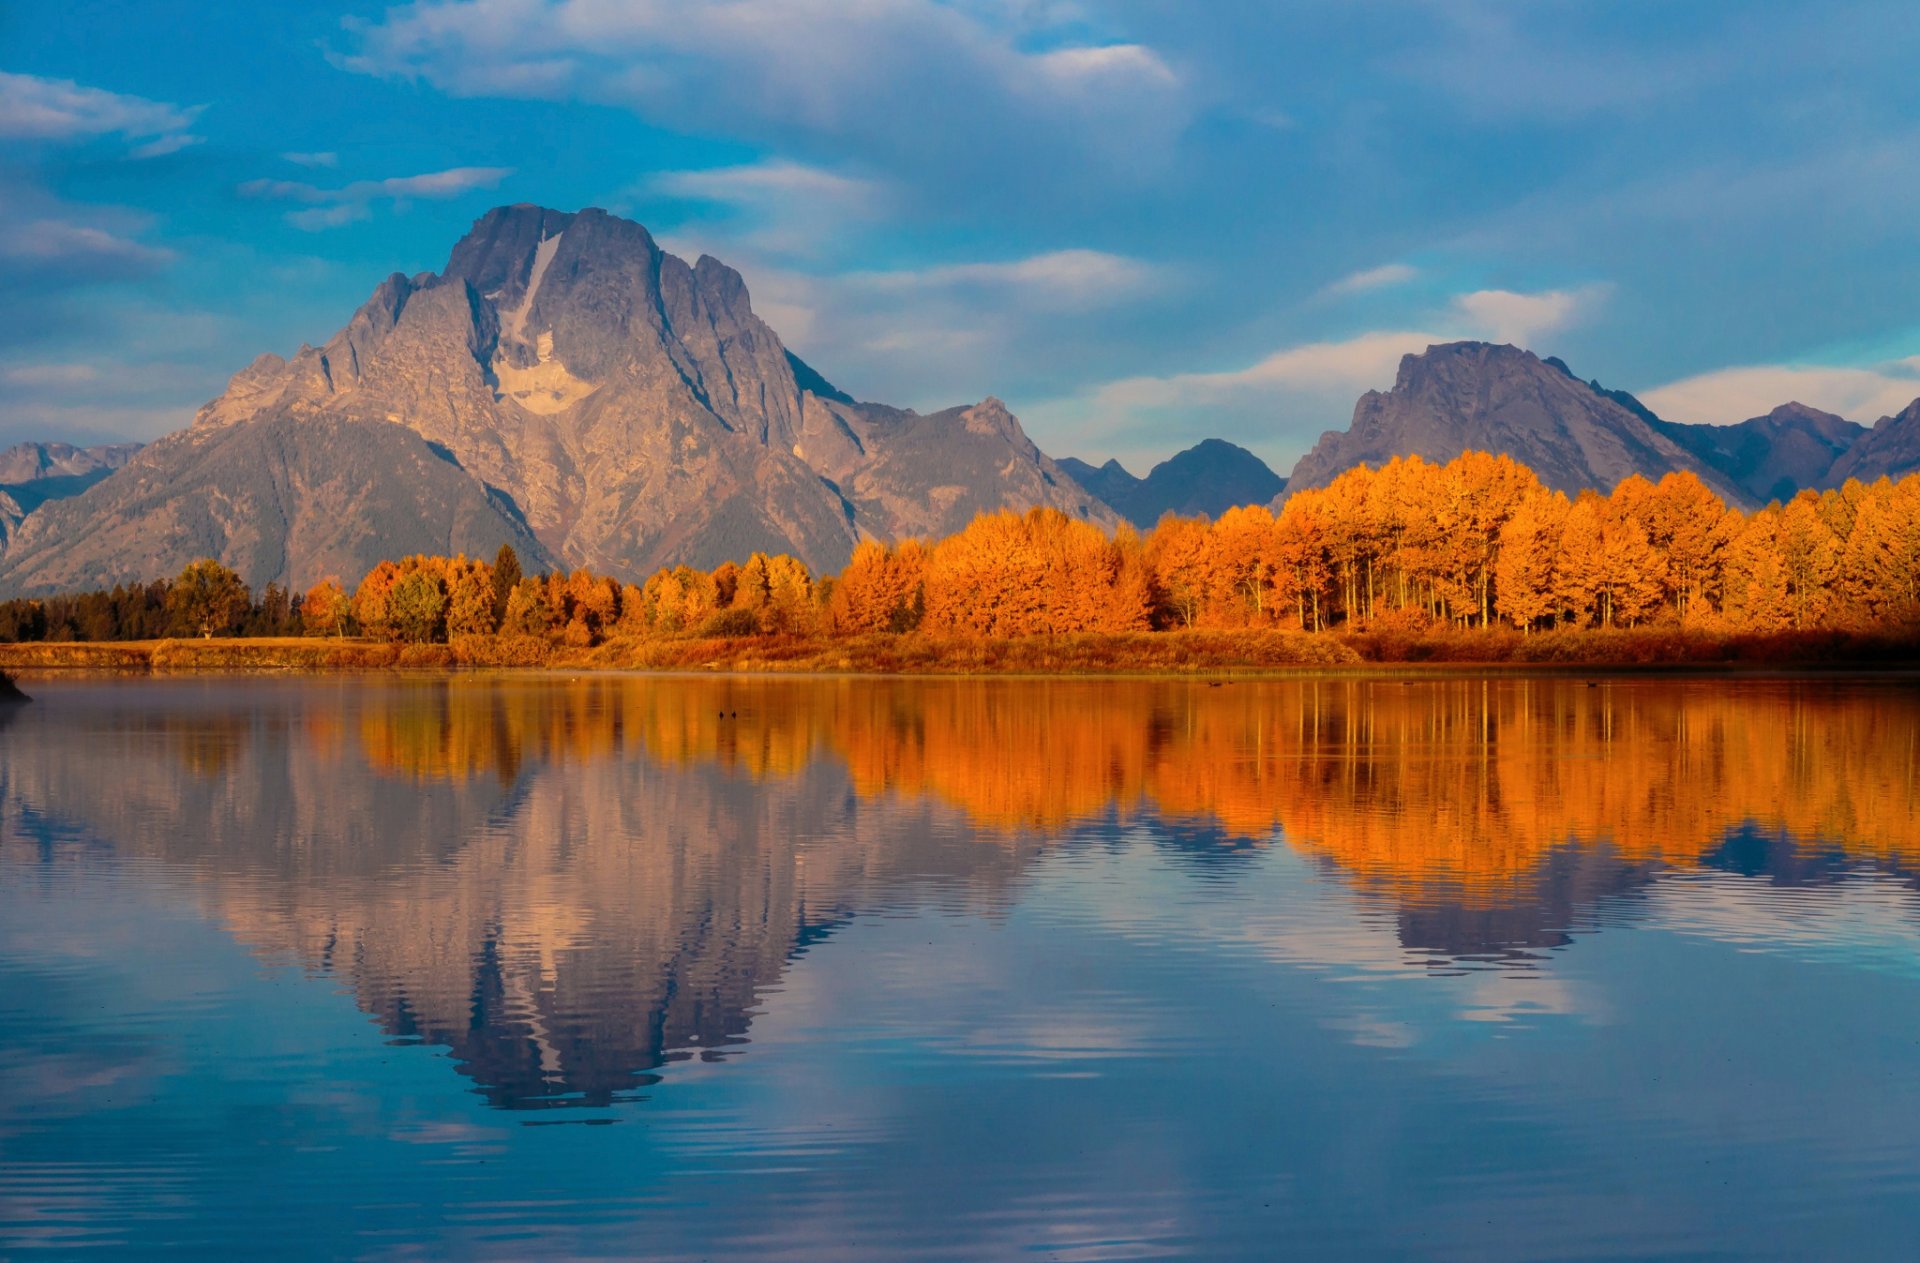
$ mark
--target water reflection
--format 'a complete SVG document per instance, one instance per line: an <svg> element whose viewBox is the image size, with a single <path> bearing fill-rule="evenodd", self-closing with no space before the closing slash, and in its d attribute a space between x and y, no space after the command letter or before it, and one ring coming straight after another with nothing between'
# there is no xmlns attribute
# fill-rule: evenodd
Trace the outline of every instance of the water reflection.
<svg viewBox="0 0 1920 1263"><path fill-rule="evenodd" d="M1204 880L1229 884L1275 847L1312 857L1394 930L1403 963L1439 970L1532 964L1651 892L1662 875L1726 873L1785 886L1839 885L1864 866L1904 884L1920 853L1920 702L1908 686L1785 681L1488 679L1261 683L667 680L598 677L577 681L395 680L55 686L0 733L0 840L47 867L86 847L161 865L228 932L257 953L339 981L394 1040L443 1046L491 1105L523 1110L606 1106L643 1094L670 1061L729 1057L796 955L861 915L905 907L1005 916L1040 855L1142 840ZM1676 888L1659 894L1668 920L1704 924L1742 917ZM1337 962L1350 944L1294 926L1289 958Z"/></svg>

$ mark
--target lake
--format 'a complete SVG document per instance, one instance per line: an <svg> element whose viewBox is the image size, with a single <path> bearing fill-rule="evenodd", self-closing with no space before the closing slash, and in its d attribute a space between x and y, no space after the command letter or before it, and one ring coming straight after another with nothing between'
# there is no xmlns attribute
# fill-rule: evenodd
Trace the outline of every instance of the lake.
<svg viewBox="0 0 1920 1263"><path fill-rule="evenodd" d="M475 678L37 680L0 726L0 1257L61 1245L143 1255L642 1257L652 1259L1911 1258L1920 1233L1920 688L1908 678L1458 676L1250 682Z"/></svg>

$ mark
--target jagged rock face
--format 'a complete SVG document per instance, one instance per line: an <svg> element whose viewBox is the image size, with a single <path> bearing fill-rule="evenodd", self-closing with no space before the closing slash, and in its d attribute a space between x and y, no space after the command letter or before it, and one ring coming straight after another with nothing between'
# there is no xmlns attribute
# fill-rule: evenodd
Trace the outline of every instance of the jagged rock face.
<svg viewBox="0 0 1920 1263"><path fill-rule="evenodd" d="M1282 492L1287 483L1253 453L1220 439L1207 439L1155 466L1144 479L1136 478L1115 459L1098 468L1070 457L1059 463L1077 481L1139 528L1149 528L1165 514L1217 517L1231 507L1267 503Z"/></svg>
<svg viewBox="0 0 1920 1263"><path fill-rule="evenodd" d="M125 465L143 446L138 443L108 444L82 448L59 442L25 442L0 452L0 495L5 495L8 507L0 505L0 551L4 550L22 517L44 503L76 495Z"/></svg>
<svg viewBox="0 0 1920 1263"><path fill-rule="evenodd" d="M103 474L122 467L141 447L139 443L108 444L81 448L58 442L25 442L0 451L0 485L11 486L55 478L82 477L97 473Z"/></svg>
<svg viewBox="0 0 1920 1263"><path fill-rule="evenodd" d="M5 492L0 492L0 552L4 552L26 515L19 502Z"/></svg>
<svg viewBox="0 0 1920 1263"><path fill-rule="evenodd" d="M1826 476L1825 485L1837 487L1850 478L1871 482L1883 476L1897 478L1920 470L1920 398L1897 414L1883 418L1861 435L1848 451L1833 463Z"/></svg>
<svg viewBox="0 0 1920 1263"><path fill-rule="evenodd" d="M1328 432L1296 466L1287 484L1289 491L1324 486L1348 468L1414 454L1442 462L1470 449L1505 453L1533 469L1547 486L1570 493L1590 487L1606 491L1635 472L1656 479L1671 471L1692 470L1721 495L1734 503L1749 504L1752 499L1736 484L1664 434L1644 415L1574 376L1562 366L1515 347L1463 342L1429 347L1425 353L1403 357L1394 389L1361 396L1348 432Z"/></svg>
<svg viewBox="0 0 1920 1263"><path fill-rule="evenodd" d="M80 496L47 504L24 520L0 564L0 590L30 594L83 590L170 576L198 557L218 557L257 586L273 580L303 587L330 575L352 582L382 559L421 552L491 557L502 543L511 543L531 567L547 563L543 548L507 506L411 430L389 423L360 423L330 416L299 418L281 415L239 425L198 427L158 440L112 477Z"/></svg>
<svg viewBox="0 0 1920 1263"><path fill-rule="evenodd" d="M475 484L462 503L496 502L495 528L523 520L547 556L635 581L667 563L709 566L759 550L793 553L818 569L838 569L864 534L887 538L957 531L978 509L1045 504L1108 525L1113 516L1029 442L1015 419L996 401L927 416L855 402L791 354L756 314L739 273L704 255L693 266L661 250L642 226L593 209L572 214L516 205L489 212L457 246L442 274L391 275L334 339L285 359L264 355L234 377L227 391L198 411L191 434L210 434L273 420L398 424L444 450ZM118 572L159 558L129 541L109 560L68 544L60 575ZM69 522L140 503L166 521L191 510L116 490L109 479ZM252 582L314 578L302 550L288 547L278 569L244 569ZM56 583L35 558L14 553L0 580L38 588ZM405 507L374 523L373 557L399 554ZM289 540L314 508L287 503ZM276 550L263 544L234 552L266 566ZM440 507L421 495L417 515L430 520ZM200 449L188 443L167 449L176 461Z"/></svg>
<svg viewBox="0 0 1920 1263"><path fill-rule="evenodd" d="M1803 488L1822 486L1835 463L1867 432L1863 426L1797 402L1789 402L1760 417L1725 426L1660 423L1661 431L1738 485L1756 503L1788 499Z"/></svg>

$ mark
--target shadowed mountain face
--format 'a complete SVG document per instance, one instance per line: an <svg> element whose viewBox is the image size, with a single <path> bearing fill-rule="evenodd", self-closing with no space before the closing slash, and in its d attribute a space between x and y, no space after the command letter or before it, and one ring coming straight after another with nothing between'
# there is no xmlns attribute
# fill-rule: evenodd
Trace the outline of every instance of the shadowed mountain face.
<svg viewBox="0 0 1920 1263"><path fill-rule="evenodd" d="M1038 451L998 401L926 416L854 402L790 353L754 312L740 274L708 256L691 265L661 250L644 227L594 209L572 214L523 205L489 211L454 248L442 274L393 275L325 346L257 359L198 413L190 434L158 446L144 464L150 478L199 483L218 500L254 505L278 498L259 476L196 469L210 435L260 423L329 420L359 426L403 426L444 452L472 486L460 498L499 506L482 533L500 534L522 520L550 557L636 581L665 563L709 565L759 549L792 553L817 568L838 569L863 533L886 537L958 530L977 508L1047 505L1105 524L1113 517ZM286 498L285 540L255 543L271 520L237 519L177 541L158 527L192 511L159 499L137 505L125 479L110 479L81 497L60 530L24 531L0 579L9 589L44 590L74 576L148 578L209 552L239 566L247 579L309 583L329 569L351 581L442 511L441 501L376 468L368 495L386 510L360 520L365 547L324 561L298 542L316 532L310 518L341 506ZM120 524L84 547L69 539L75 526L98 516ZM328 445L351 444L356 431L339 428Z"/></svg>
<svg viewBox="0 0 1920 1263"><path fill-rule="evenodd" d="M1570 494L1589 487L1605 491L1635 472L1655 480L1669 472L1689 469L1729 501L1745 505L1754 499L1742 487L1670 438L1648 412L1573 376L1564 366L1515 347L1465 342L1434 346L1403 359L1392 391L1367 393L1358 401L1349 430L1329 433L1296 465L1287 484L1290 491L1324 486L1346 470L1362 464L1379 465L1396 456L1418 455L1440 462L1474 449L1505 453L1533 469L1546 485Z"/></svg>
<svg viewBox="0 0 1920 1263"><path fill-rule="evenodd" d="M1847 452L1834 462L1826 477L1826 485L1837 486L1852 477L1868 483L1884 476L1895 478L1920 470L1920 398L1899 413L1882 419L1860 437Z"/></svg>
<svg viewBox="0 0 1920 1263"><path fill-rule="evenodd" d="M1252 452L1222 440L1209 438L1155 466L1144 479L1136 478L1115 459L1098 468L1074 458L1064 458L1059 463L1076 481L1136 526L1149 528L1167 513L1214 517L1235 506L1266 503L1281 492L1286 483Z"/></svg>
<svg viewBox="0 0 1920 1263"><path fill-rule="evenodd" d="M1787 403L1762 416L1731 425L1691 425L1660 422L1658 429L1700 460L1739 484L1750 500L1756 503L1788 499L1804 488L1825 486L1831 470L1867 432L1863 426L1797 402Z"/></svg>

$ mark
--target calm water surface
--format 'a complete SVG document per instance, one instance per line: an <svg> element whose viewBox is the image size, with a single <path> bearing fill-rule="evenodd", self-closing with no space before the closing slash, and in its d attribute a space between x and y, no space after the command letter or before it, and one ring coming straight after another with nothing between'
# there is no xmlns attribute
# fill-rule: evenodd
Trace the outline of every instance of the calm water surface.
<svg viewBox="0 0 1920 1263"><path fill-rule="evenodd" d="M0 725L0 1258L71 1246L152 1255L750 1258L1912 1258L1920 1229L1920 693L1910 682L1767 679L1300 681L1248 684L593 679L586 680L44 681Z"/></svg>

